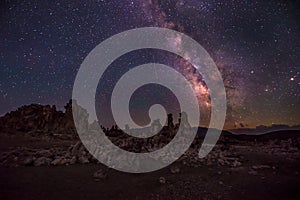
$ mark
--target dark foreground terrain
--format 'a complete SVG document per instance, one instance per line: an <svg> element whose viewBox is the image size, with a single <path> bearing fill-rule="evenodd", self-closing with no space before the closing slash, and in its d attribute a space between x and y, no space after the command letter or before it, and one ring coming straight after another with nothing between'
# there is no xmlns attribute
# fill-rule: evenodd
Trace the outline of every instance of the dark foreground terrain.
<svg viewBox="0 0 300 200"><path fill-rule="evenodd" d="M298 137L292 139L282 140L254 141L256 142L246 141L236 142L225 148L223 144L218 144L205 160L193 159L191 153L187 158L183 157L171 166L155 172L143 174L130 174L116 171L96 162L90 158L86 160L79 155L86 155L82 150L75 152L79 142L66 140L37 139L36 137L6 136L2 135L0 142L1 153L0 180L0 199L133 199L300 199L300 151L297 145ZM76 157L75 161L66 156ZM63 152L61 157L57 152ZM296 130L294 134L300 134ZM33 159L28 159L33 155Z"/></svg>

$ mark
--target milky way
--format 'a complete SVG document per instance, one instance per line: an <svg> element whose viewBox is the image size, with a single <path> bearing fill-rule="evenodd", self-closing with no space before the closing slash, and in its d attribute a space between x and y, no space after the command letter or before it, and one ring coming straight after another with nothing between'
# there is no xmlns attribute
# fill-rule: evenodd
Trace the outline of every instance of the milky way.
<svg viewBox="0 0 300 200"><path fill-rule="evenodd" d="M231 0L225 1L207 0L203 1L189 0L166 1L146 0L126 1L89 1L85 3L81 1L45 1L37 2L25 1L16 3L12 2L1 2L0 41L0 74L1 78L0 87L0 115L12 110L22 105L32 103L55 104L60 110L71 97L72 86L78 69L83 60L94 47L112 35L129 29L149 26L164 27L179 31L193 38L205 48L214 60L222 74L226 88L228 99L228 111L226 123L227 128L246 126L251 127L262 124L269 125L273 123L282 124L300 124L300 54L299 5L294 1L235 1ZM208 116L210 107L209 92L202 78L187 61L166 53L150 50L131 53L115 61L105 75L105 83L99 83L98 89L97 104L101 114L109 112L107 107L110 92L120 76L133 67L150 61L168 64L184 74L191 82L198 96L200 106ZM150 104L156 102L156 95L151 94L152 89L146 86L144 92L137 91L137 96L142 96L146 101L133 100L133 110L143 115L142 110ZM177 112L176 103L171 94L164 96L160 96L158 101L166 104L170 111ZM180 37L175 44L180 49ZM106 126L110 121L110 117L106 117ZM157 91L164 90L159 87ZM184 50L189 54L189 50Z"/></svg>

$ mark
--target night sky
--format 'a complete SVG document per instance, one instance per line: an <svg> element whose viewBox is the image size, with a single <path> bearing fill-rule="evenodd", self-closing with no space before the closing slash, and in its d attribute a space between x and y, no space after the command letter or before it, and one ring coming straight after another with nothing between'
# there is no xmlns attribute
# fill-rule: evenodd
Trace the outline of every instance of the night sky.
<svg viewBox="0 0 300 200"><path fill-rule="evenodd" d="M223 76L227 92L228 104L228 110L225 128L242 127L253 127L258 125L285 124L291 125L300 124L300 26L299 5L294 1L258 1L232 0L220 1L212 0L198 1L194 0L160 1L153 0L119 1L59 1L43 1L35 2L30 1L1 1L0 10L0 116L23 105L34 103L47 104L54 104L61 110L71 97L74 80L81 63L91 50L110 36L129 29L149 26L164 27L179 31L186 34L194 39L206 49L216 63ZM199 106L204 112L204 121L209 112L209 95L205 83L189 64L182 59L168 53L148 49L129 53L117 59L105 74L105 82L99 82L97 93L97 111L103 120L103 124L108 126L111 122L111 117L109 113L109 96L117 80L127 71L135 66L149 62L157 62L170 65L185 75L191 82L194 88L199 94ZM170 112L178 113L178 101L164 88L149 85L139 89L134 96L132 102L132 116L139 116L141 125L147 123L147 109L149 105L158 102L164 104Z"/></svg>

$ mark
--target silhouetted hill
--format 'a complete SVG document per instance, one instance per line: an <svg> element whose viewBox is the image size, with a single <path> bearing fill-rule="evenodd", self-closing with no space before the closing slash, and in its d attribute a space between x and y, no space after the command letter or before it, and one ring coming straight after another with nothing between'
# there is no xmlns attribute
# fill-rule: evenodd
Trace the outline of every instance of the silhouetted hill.
<svg viewBox="0 0 300 200"><path fill-rule="evenodd" d="M232 134L229 136L228 134L228 138L231 138L239 140L250 141L265 141L277 139L280 140L284 140L296 138L300 138L300 130L281 130L279 131L275 131L266 133L259 135L252 135L240 134L238 135Z"/></svg>
<svg viewBox="0 0 300 200"><path fill-rule="evenodd" d="M279 131L284 130L300 130L300 125L289 126L284 124L274 124L271 126L267 126L261 125L254 128L241 128L228 130L231 132L235 134L243 134L256 135L263 134L271 132Z"/></svg>

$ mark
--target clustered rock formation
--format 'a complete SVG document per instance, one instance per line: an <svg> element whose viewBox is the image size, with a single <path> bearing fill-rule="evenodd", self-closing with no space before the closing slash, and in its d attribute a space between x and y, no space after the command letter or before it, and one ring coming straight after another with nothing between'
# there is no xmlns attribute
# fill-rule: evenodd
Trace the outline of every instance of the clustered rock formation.
<svg viewBox="0 0 300 200"><path fill-rule="evenodd" d="M56 110L56 106L34 104L23 106L19 108L15 111L13 111L0 118L0 128L2 132L13 133L20 133L39 134L37 133L43 134L58 135L63 134L64 136L68 135L76 138L76 133L73 120L72 111L72 105L71 100L65 105L65 112L60 111Z"/></svg>
<svg viewBox="0 0 300 200"><path fill-rule="evenodd" d="M92 157L92 155L87 152L84 146L80 142L76 142L76 143L68 148L57 147L53 148L45 149L35 148L19 147L7 152L2 153L0 157L0 161L1 165L8 166L47 166L54 165L52 166L63 165L70 165L78 163L81 164L93 163L97 163L97 160Z"/></svg>
<svg viewBox="0 0 300 200"><path fill-rule="evenodd" d="M51 166L81 164L99 163L86 149L77 136L73 120L72 103L70 100L65 107L65 112L57 111L55 106L45 106L34 104L22 107L0 118L0 128L2 132L13 133L25 133L31 136L39 136L48 135L51 137L61 139L70 139L73 144L68 147L30 148L26 147L19 147L13 148L8 151L0 153L0 165L9 166ZM204 158L199 158L198 152L202 143L203 137L201 137L202 132L205 134L207 130L199 128L198 133L191 146L177 161L184 165L192 167L197 167L214 165L227 167L234 171L238 171L245 168L247 160L238 152L245 151L261 151L269 154L282 155L289 159L300 159L300 137L277 139L279 137L263 137L256 136L255 139L245 136L234 135L223 132L221 137L218 143L210 153ZM178 119L178 123L174 124L172 114L168 114L167 125L162 127L156 120L148 130L156 132L161 127L161 131L153 137L143 139L129 136L125 132L115 125L110 129L101 126L102 130L112 143L125 150L138 153L145 152L151 152L160 149L168 144L176 134L181 127L186 130L192 129L188 122L188 116L183 111ZM92 124L87 124L88 113L83 109L79 107L74 116L80 116L81 127L88 132L95 130L96 122ZM266 165L254 165L247 169L250 175L257 175L263 170L276 170L278 167ZM95 180L106 179L108 171L102 169L95 172L93 176ZM103 146L99 145L94 150L108 158L110 150ZM176 166L172 166L169 171L173 174L180 173L180 168ZM172 152L162 156L167 159L173 157ZM167 180L163 177L160 177L159 182L164 185ZM126 158L120 156L118 160L121 164ZM179 142L174 151L181 148ZM124 131L130 131L130 127L126 126ZM229 142L239 145L228 145ZM239 149L241 146L246 148ZM57 135L61 137L52 137Z"/></svg>

